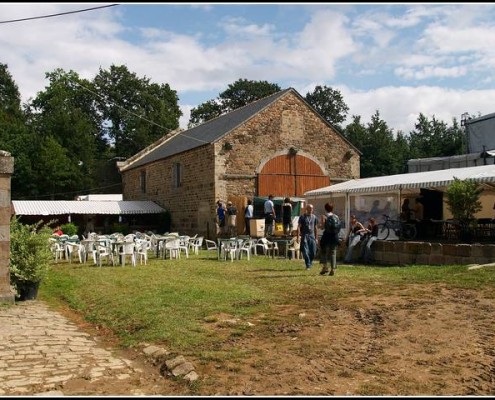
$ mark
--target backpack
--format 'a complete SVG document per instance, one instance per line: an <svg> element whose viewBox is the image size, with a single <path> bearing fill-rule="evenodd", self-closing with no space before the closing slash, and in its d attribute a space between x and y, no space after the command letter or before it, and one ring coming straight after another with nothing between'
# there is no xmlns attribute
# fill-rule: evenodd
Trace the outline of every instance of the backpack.
<svg viewBox="0 0 495 400"><path fill-rule="evenodd" d="M341 228L341 224L339 219L337 215L333 214L326 218L325 225L325 231L332 234L337 234L340 232Z"/></svg>

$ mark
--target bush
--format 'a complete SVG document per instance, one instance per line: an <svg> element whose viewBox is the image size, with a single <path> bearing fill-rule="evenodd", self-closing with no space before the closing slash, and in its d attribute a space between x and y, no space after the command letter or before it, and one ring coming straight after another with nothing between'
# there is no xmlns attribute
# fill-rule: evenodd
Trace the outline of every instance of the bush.
<svg viewBox="0 0 495 400"><path fill-rule="evenodd" d="M475 220L475 214L483 208L479 199L482 191L478 183L472 180L461 180L454 177L454 181L448 188L446 192L447 198L447 204L449 209L452 214L454 219L458 221L461 226L465 228L472 227Z"/></svg>
<svg viewBox="0 0 495 400"><path fill-rule="evenodd" d="M53 257L49 245L49 239L52 234L52 229L47 225L43 225L42 221L32 225L24 224L20 223L16 217L11 218L10 233L10 281L12 285L18 293L22 286L32 282L41 282L46 276L49 271Z"/></svg>
<svg viewBox="0 0 495 400"><path fill-rule="evenodd" d="M61 229L63 232L63 233L68 235L71 236L78 234L78 227L74 223L71 222L61 225Z"/></svg>
<svg viewBox="0 0 495 400"><path fill-rule="evenodd" d="M126 235L130 233L130 228L128 223L120 223L117 222L113 223L111 228L112 232L110 233L120 233L124 235Z"/></svg>

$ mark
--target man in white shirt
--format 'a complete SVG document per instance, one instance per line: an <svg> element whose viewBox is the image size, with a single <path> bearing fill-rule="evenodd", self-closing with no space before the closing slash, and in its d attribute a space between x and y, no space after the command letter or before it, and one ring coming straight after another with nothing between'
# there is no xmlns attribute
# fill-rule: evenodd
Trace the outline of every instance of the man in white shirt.
<svg viewBox="0 0 495 400"><path fill-rule="evenodd" d="M253 207L252 202L249 198L247 201L247 205L245 211L245 227L246 235L251 235L250 230L250 221L253 217Z"/></svg>
<svg viewBox="0 0 495 400"><path fill-rule="evenodd" d="M265 237L272 236L273 234L275 220L276 216L275 211L273 200L274 195L269 195L267 200L265 201L264 206L265 223L265 227L264 234L265 232Z"/></svg>

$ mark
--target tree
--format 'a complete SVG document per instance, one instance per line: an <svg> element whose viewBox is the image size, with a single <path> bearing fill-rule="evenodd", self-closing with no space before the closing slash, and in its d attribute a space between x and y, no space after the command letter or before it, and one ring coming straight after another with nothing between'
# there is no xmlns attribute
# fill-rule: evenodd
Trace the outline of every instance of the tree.
<svg viewBox="0 0 495 400"><path fill-rule="evenodd" d="M9 151L14 158L15 165L14 172L12 176L11 194L12 198L17 198L30 194L35 184L35 180L32 163L36 158L36 142L33 138L32 132L26 121L26 117L21 105L21 98L18 88L11 75L6 64L0 64L0 136L1 150Z"/></svg>
<svg viewBox="0 0 495 400"><path fill-rule="evenodd" d="M363 178L367 177L391 175L405 172L404 167L405 160L407 156L407 145L401 132L400 131L395 139L393 132L381 118L378 111L371 117L371 122L365 126L360 122L360 116L353 116L353 121L344 129L344 136L362 152L361 159L361 171L360 176Z"/></svg>
<svg viewBox="0 0 495 400"><path fill-rule="evenodd" d="M106 141L102 134L101 127L102 121L96 106L92 87L90 82L79 78L78 74L73 71L66 72L61 69L46 74L49 84L44 91L40 91L29 107L29 119L35 133L37 142L55 149L54 139L64 152L63 158L67 164L63 179L66 191L84 190L93 187L95 183L93 176L95 169L94 162L100 152L105 150ZM47 188L49 193L54 193L53 188L59 185L41 176L38 185L44 182L49 186L40 188L39 193L44 192ZM47 162L45 166L39 165L38 170L52 170L52 160L49 156L42 158L37 162ZM67 194L67 198L72 198L74 194ZM56 154L62 153L57 147ZM69 171L72 175L66 176ZM59 168L64 165L59 163ZM90 87L90 91L84 89Z"/></svg>
<svg viewBox="0 0 495 400"><path fill-rule="evenodd" d="M454 219L458 221L461 229L461 240L469 241L476 220L474 215L482 209L481 201L479 200L482 190L477 182L469 179L463 180L454 177L454 182L450 184L446 191L447 200L446 200L449 211L452 213Z"/></svg>
<svg viewBox="0 0 495 400"><path fill-rule="evenodd" d="M209 100L192 109L188 126L192 127L251 103L255 101L275 93L281 90L279 85L270 83L266 81L255 81L244 79L240 79L228 86L224 92L220 93L217 99Z"/></svg>
<svg viewBox="0 0 495 400"><path fill-rule="evenodd" d="M315 108L318 113L328 122L340 128L340 124L345 121L349 108L344 101L342 95L339 91L326 86L317 85L312 93L307 93L305 98L308 103Z"/></svg>
<svg viewBox="0 0 495 400"><path fill-rule="evenodd" d="M255 81L244 79L240 79L232 84L229 84L227 89L218 96L222 104L224 112L229 112L275 93L281 90L279 85L270 83L266 81Z"/></svg>
<svg viewBox="0 0 495 400"><path fill-rule="evenodd" d="M415 125L415 130L411 131L409 135L409 141L411 152L411 158L417 158L440 157L456 155L464 153L463 142L464 133L454 117L452 127L450 127L444 122L438 120L434 117L430 120L421 112Z"/></svg>
<svg viewBox="0 0 495 400"><path fill-rule="evenodd" d="M151 83L149 78L139 78L135 73L131 73L124 65L118 66L112 65L109 70L100 69L99 73L93 81L96 91L99 95L98 104L104 118L107 122L104 129L105 134L110 138L115 149L115 155L119 157L130 157L158 139L179 127L179 119L182 114L178 105L178 99L176 91L172 90L169 85Z"/></svg>
<svg viewBox="0 0 495 400"><path fill-rule="evenodd" d="M217 117L222 115L222 105L216 100L209 100L192 109L190 114L190 118L188 123L188 127L191 128L201 123Z"/></svg>

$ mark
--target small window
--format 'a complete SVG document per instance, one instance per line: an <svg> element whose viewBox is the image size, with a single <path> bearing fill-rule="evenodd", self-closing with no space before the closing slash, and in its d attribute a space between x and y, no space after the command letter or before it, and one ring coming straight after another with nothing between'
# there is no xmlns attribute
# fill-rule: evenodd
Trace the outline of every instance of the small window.
<svg viewBox="0 0 495 400"><path fill-rule="evenodd" d="M146 171L141 171L140 178L140 185L141 191L142 193L146 193Z"/></svg>
<svg viewBox="0 0 495 400"><path fill-rule="evenodd" d="M173 179L174 187L176 187L177 188L182 186L182 165L179 163L174 163L173 166Z"/></svg>

